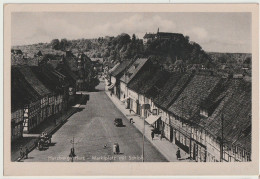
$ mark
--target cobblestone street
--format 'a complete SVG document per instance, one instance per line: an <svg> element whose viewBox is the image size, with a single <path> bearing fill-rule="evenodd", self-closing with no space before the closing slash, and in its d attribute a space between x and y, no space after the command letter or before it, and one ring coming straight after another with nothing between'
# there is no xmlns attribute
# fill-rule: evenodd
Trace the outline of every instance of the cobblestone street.
<svg viewBox="0 0 260 179"><path fill-rule="evenodd" d="M40 151L36 149L29 153L29 159L23 160L25 162L63 162L70 161L69 154L72 146L71 141L74 137L76 157L74 159L75 162L83 162L87 161L98 162L111 162L115 161L119 162L142 162L142 134L132 125L129 122L121 112L116 108L112 102L104 92L104 83L101 82L96 92L90 92L90 101L88 101L86 105L81 105L79 109L80 111L69 118L67 123L66 123L52 136L52 145L46 151ZM154 147L149 141L145 140L145 162L161 162L166 160ZM124 126L120 127L116 127L113 120L117 117L122 118ZM115 142L119 144L120 148L120 154L116 155L113 154L113 145Z"/></svg>

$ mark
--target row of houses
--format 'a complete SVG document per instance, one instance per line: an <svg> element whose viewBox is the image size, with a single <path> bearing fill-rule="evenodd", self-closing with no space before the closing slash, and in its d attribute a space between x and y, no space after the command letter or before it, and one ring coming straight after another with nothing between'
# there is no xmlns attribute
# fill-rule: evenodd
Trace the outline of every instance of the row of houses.
<svg viewBox="0 0 260 179"><path fill-rule="evenodd" d="M77 76L71 69L64 59L59 61L54 68L53 61L46 60L42 60L37 66L34 65L30 66L27 64L13 65L11 69L11 137L12 141L15 141L23 136L23 133L29 133L38 128L43 121L50 120L54 122L67 110L69 105L75 100L75 94L77 86Z"/></svg>
<svg viewBox="0 0 260 179"><path fill-rule="evenodd" d="M134 60L130 60L124 61L113 69L110 74L110 86L107 87L113 93L124 103L126 107L143 118L168 140L175 145L177 145L189 155L191 159L201 162L217 162L224 161L228 162L241 161L251 161L251 112L252 108L251 103L251 83L241 79L229 77L225 78L208 71L186 72L178 72L170 73L166 71L154 64L147 58L141 58ZM148 109L142 107L149 105Z"/></svg>

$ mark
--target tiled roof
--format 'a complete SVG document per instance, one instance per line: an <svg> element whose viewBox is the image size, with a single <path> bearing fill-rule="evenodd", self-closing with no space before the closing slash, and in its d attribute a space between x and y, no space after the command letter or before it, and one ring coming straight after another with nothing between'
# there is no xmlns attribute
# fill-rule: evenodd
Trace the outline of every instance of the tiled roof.
<svg viewBox="0 0 260 179"><path fill-rule="evenodd" d="M138 58L130 67L127 71L127 72L119 79L123 82L127 84L132 80L135 76L142 68L146 63L149 60L146 58Z"/></svg>
<svg viewBox="0 0 260 179"><path fill-rule="evenodd" d="M200 108L200 104L208 97L211 92L219 82L220 78L219 77L211 76L199 75L195 75L184 90L182 92L175 102L168 108L169 111L182 118L186 120L192 120L191 118L194 114L198 112Z"/></svg>
<svg viewBox="0 0 260 179"><path fill-rule="evenodd" d="M221 115L223 115L224 123L223 128L224 126L224 139L232 144L238 145L248 151L251 151L251 123L252 125L251 117L252 111L251 113L252 108L251 83L246 82L241 79L230 79L229 83L230 83L227 93L212 115L203 121L203 127L212 134L216 136L221 137Z"/></svg>
<svg viewBox="0 0 260 179"><path fill-rule="evenodd" d="M19 71L23 76L24 78L32 87L41 97L42 95L42 97L47 95L51 93L43 84L43 83L39 81L35 75L31 70L29 66L20 66L18 67L17 67Z"/></svg>
<svg viewBox="0 0 260 179"><path fill-rule="evenodd" d="M122 62L115 68L115 69L111 71L110 75L115 77L119 77L119 79L122 75L122 74L132 62L131 60L126 60Z"/></svg>
<svg viewBox="0 0 260 179"><path fill-rule="evenodd" d="M76 57L71 57L67 58L68 57L65 58L67 63L69 66L71 70L71 71L76 72L74 71L78 71L77 61Z"/></svg>
<svg viewBox="0 0 260 179"><path fill-rule="evenodd" d="M12 65L24 65L37 66L38 64L38 60L37 58L33 58L29 57L25 58L24 56L20 54L16 55L12 54L11 57L11 61Z"/></svg>
<svg viewBox="0 0 260 179"><path fill-rule="evenodd" d="M49 60L47 63L52 65L52 66L55 70L60 63L60 60Z"/></svg>
<svg viewBox="0 0 260 179"><path fill-rule="evenodd" d="M57 93L62 93L63 91L62 86L67 84L63 83L67 81L63 80L64 76L55 71L52 67L48 65L43 65L45 66L37 67L31 67L32 70L40 81L50 90Z"/></svg>
<svg viewBox="0 0 260 179"><path fill-rule="evenodd" d="M120 64L121 63L118 63L115 65L110 69L109 68L109 73L113 72Z"/></svg>
<svg viewBox="0 0 260 179"><path fill-rule="evenodd" d="M161 32L160 32L158 33L157 34L157 35L162 36L176 36L183 37L183 34L177 33Z"/></svg>
<svg viewBox="0 0 260 179"><path fill-rule="evenodd" d="M165 71L160 70L158 67L153 67L151 66L150 68L144 71L140 71L135 77L135 79L131 81L128 85L129 88L137 92L146 96L146 97L153 98L157 96L161 88L163 87L169 76L169 73Z"/></svg>
<svg viewBox="0 0 260 179"><path fill-rule="evenodd" d="M24 78L17 67L12 67L11 70L11 103L12 111L25 104L30 104L28 103L33 102L40 99L40 96Z"/></svg>
<svg viewBox="0 0 260 179"><path fill-rule="evenodd" d="M155 104L163 108L164 109L168 109L168 108L178 97L190 81L191 80L193 76L192 74L176 73L172 73L164 86L161 90L160 94L154 100Z"/></svg>
<svg viewBox="0 0 260 179"><path fill-rule="evenodd" d="M73 72L70 68L69 64L65 58L63 59L62 60L58 65L57 64L56 70L63 75L67 77L65 78L69 81L70 85L74 85L73 86L75 85L78 78L78 77L75 72Z"/></svg>
<svg viewBox="0 0 260 179"><path fill-rule="evenodd" d="M148 33L149 34L145 34L143 38L155 38L156 34L152 34Z"/></svg>

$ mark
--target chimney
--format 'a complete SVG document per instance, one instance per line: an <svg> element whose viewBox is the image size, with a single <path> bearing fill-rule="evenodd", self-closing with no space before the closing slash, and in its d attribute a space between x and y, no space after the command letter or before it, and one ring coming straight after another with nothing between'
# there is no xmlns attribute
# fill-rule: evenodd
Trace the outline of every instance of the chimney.
<svg viewBox="0 0 260 179"><path fill-rule="evenodd" d="M72 56L72 52L70 51L66 51L66 57L68 57Z"/></svg>

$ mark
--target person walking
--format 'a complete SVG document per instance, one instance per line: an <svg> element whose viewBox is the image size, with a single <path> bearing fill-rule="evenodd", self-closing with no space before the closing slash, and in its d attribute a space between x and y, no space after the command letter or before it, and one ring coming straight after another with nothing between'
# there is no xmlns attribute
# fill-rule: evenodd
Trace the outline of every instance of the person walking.
<svg viewBox="0 0 260 179"><path fill-rule="evenodd" d="M180 150L179 147L176 153L176 156L178 160L181 158Z"/></svg>
<svg viewBox="0 0 260 179"><path fill-rule="evenodd" d="M152 131L151 133L152 141L154 138L154 131Z"/></svg>
<svg viewBox="0 0 260 179"><path fill-rule="evenodd" d="M24 156L24 152L21 146L20 149L20 158L22 159Z"/></svg>
<svg viewBox="0 0 260 179"><path fill-rule="evenodd" d="M160 140L164 139L163 138L163 131L162 131L160 136Z"/></svg>
<svg viewBox="0 0 260 179"><path fill-rule="evenodd" d="M130 122L132 125L133 121L133 118L130 118Z"/></svg>
<svg viewBox="0 0 260 179"><path fill-rule="evenodd" d="M25 150L25 159L28 159L28 155L29 151L26 145Z"/></svg>

